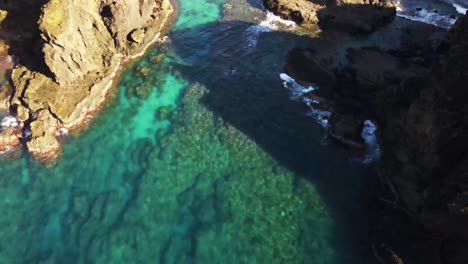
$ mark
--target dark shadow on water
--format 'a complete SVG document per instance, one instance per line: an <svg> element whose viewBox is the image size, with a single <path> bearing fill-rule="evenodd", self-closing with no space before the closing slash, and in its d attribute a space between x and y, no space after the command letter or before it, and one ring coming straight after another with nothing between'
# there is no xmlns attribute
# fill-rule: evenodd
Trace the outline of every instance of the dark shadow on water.
<svg viewBox="0 0 468 264"><path fill-rule="evenodd" d="M45 63L42 52L43 43L40 37L40 32L38 23L41 13L41 8L48 0L32 0L28 1L8 0L2 0L0 3L0 9L8 12L8 14L0 29L0 38L7 40L10 46L9 53L19 60L19 63L34 71L40 72L48 76L52 76L52 74Z"/></svg>
<svg viewBox="0 0 468 264"><path fill-rule="evenodd" d="M338 263L364 263L368 252L366 218L362 199L363 182L362 178L363 168L358 164L353 164L347 156L330 145L323 145L325 132L311 117L306 115L307 109L302 103L292 101L279 76L283 69L284 60L288 51L296 47L312 47L321 41L284 32L258 32L258 26L238 21L226 23L212 23L196 29L173 32L171 37L179 61L174 65L174 69L180 72L185 79L203 84L210 91L203 101L204 105L218 115L225 121L238 129L252 139L278 162L314 184L330 211L335 222L336 241L338 250L343 249L345 256L339 256Z"/></svg>

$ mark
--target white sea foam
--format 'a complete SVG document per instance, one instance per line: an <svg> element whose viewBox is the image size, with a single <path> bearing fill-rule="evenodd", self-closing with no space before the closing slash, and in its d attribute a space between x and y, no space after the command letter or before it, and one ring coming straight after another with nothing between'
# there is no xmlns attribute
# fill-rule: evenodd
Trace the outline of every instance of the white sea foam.
<svg viewBox="0 0 468 264"><path fill-rule="evenodd" d="M266 17L259 25L263 27L269 28L273 30L278 30L280 26L284 27L293 28L297 25L296 24L295 22L283 19L281 17L277 16L270 12L268 12Z"/></svg>
<svg viewBox="0 0 468 264"><path fill-rule="evenodd" d="M465 15L468 10L468 8L465 7L461 5L456 3L452 3L453 7L454 6L458 13Z"/></svg>
<svg viewBox="0 0 468 264"><path fill-rule="evenodd" d="M281 28L286 28L293 29L296 25L296 23L292 21L282 19L281 17L277 16L270 12L268 12L264 20L263 20L257 25L250 26L246 31L245 34L247 40L247 44L249 48L256 48L258 41L258 36L262 33L267 32L271 32L277 30Z"/></svg>
<svg viewBox="0 0 468 264"><path fill-rule="evenodd" d="M308 115L312 116L315 121L320 125L325 128L329 128L329 121L333 113L327 111L314 108L314 104L318 104L319 102L305 96L306 94L318 89L318 88L310 86L306 87L300 85L291 77L285 73L281 73L280 77L283 81L283 86L291 92L291 99L298 101L302 101L309 107L310 111Z"/></svg>
<svg viewBox="0 0 468 264"><path fill-rule="evenodd" d="M69 130L65 128L60 128L60 129L56 131L56 135L59 136L65 136L69 134Z"/></svg>
<svg viewBox="0 0 468 264"><path fill-rule="evenodd" d="M13 128L18 126L18 121L15 117L11 116L6 116L1 120L0 125L3 128Z"/></svg>
<svg viewBox="0 0 468 264"><path fill-rule="evenodd" d="M22 137L25 138L30 138L32 136L32 132L30 128L25 129L23 131L23 133Z"/></svg>
<svg viewBox="0 0 468 264"><path fill-rule="evenodd" d="M401 2L400 1L396 1L394 2L396 7L396 11L399 12L404 11L404 10L401 5Z"/></svg>
<svg viewBox="0 0 468 264"><path fill-rule="evenodd" d="M2 155L6 154L10 152L15 148L12 147L8 147L4 149L5 150L0 151L0 155Z"/></svg>
<svg viewBox="0 0 468 264"><path fill-rule="evenodd" d="M375 133L377 129L376 125L370 120L365 120L363 129L361 133L361 137L365 142L367 148L367 152L365 157L363 161L364 163L368 164L379 160L381 155L380 145L378 144L376 135Z"/></svg>
<svg viewBox="0 0 468 264"><path fill-rule="evenodd" d="M456 22L456 18L454 18L448 15L444 15L425 9L420 9L422 10L417 10L414 14L410 14L399 12L398 11L397 16L407 19L433 25L439 27L445 28L449 28Z"/></svg>

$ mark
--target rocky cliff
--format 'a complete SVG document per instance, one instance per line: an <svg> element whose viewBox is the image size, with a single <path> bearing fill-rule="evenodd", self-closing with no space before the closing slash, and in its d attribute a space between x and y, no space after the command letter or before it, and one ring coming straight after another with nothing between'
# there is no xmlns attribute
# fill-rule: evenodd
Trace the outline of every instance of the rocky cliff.
<svg viewBox="0 0 468 264"><path fill-rule="evenodd" d="M56 138L62 131L74 129L84 124L89 115L98 110L105 100L114 79L120 70L123 63L141 55L159 37L174 10L168 0L139 0L121 1L99 0L51 0L47 1L6 1L0 5L0 9L6 9L0 15L4 18L1 37L16 47L11 53L17 57L18 64L11 72L10 81L1 88L0 106L18 120L16 124L2 129L0 140L2 150L23 141L31 153L43 158L49 158L57 154L60 146ZM18 22L25 17L21 10L27 10L32 13L25 21Z"/></svg>
<svg viewBox="0 0 468 264"><path fill-rule="evenodd" d="M371 186L369 190L372 212L374 251L381 263L404 263L453 264L468 263L468 255L465 250L468 243L468 126L466 101L468 97L466 86L468 82L468 53L468 15L464 15L448 33L427 25L419 24L400 26L396 24L374 35L387 42L379 45L347 48L339 63L333 63L338 58L326 53L319 45L314 49L292 50L287 59L286 72L302 83L317 85L321 89L308 96L321 102L315 107L321 107L334 113L328 133L332 139L359 151L365 147L360 134L365 119L373 119L378 127L377 135L383 151L382 159L370 175ZM387 43L392 43L393 47L388 47Z"/></svg>

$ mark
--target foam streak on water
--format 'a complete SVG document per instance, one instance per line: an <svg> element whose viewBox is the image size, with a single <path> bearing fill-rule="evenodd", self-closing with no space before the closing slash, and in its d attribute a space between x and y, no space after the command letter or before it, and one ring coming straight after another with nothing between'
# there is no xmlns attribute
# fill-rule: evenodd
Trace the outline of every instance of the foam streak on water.
<svg viewBox="0 0 468 264"><path fill-rule="evenodd" d="M291 99L304 102L310 109L310 114L316 122L324 128L328 128L329 124L329 120L332 114L332 113L327 111L318 109L314 107L314 104L320 103L306 96L306 94L318 89L312 86L306 87L300 85L291 77L285 73L281 73L280 77L283 81L283 86L291 92Z"/></svg>
<svg viewBox="0 0 468 264"><path fill-rule="evenodd" d="M267 12L265 19L261 21L258 25L254 25L250 27L246 30L245 34L247 41L247 48L251 49L256 47L260 33L269 32L275 31L281 28L289 29L293 29L296 27L296 23L292 21L282 19L281 17L277 16L270 12Z"/></svg>

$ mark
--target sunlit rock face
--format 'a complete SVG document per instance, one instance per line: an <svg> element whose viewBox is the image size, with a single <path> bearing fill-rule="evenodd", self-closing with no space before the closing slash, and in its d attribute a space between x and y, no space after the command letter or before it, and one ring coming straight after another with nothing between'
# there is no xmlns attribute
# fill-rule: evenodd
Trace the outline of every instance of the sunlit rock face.
<svg viewBox="0 0 468 264"><path fill-rule="evenodd" d="M5 78L5 73L13 68L14 62L13 64L13 59L11 56L7 55L0 55L0 84L4 82Z"/></svg>
<svg viewBox="0 0 468 264"><path fill-rule="evenodd" d="M282 0L264 0L264 4L267 9L282 17L293 21L307 27L327 29L357 33L369 33L386 24L395 16L396 12L395 6L391 1L383 0L369 2L362 0L331 0L333 1L317 0L310 1L304 0L296 0L292 1Z"/></svg>
<svg viewBox="0 0 468 264"><path fill-rule="evenodd" d="M4 16L3 36L12 43L12 52L18 59L18 66L11 69L10 57L0 57L0 74L10 68L11 76L10 85L14 94L7 95L7 89L3 89L4 98L12 98L6 103L13 116L17 115L24 129L30 129L31 136L26 143L31 152L42 158L54 157L60 148L55 136L61 128L72 129L82 126L91 114L97 111L103 104L113 83L124 63L142 55L149 45L159 38L164 27L174 12L169 0L120 1L88 0L77 1L65 0L52 0L39 2L20 1L0 3L0 9L4 8L9 12ZM28 10L27 20L21 9Z"/></svg>

